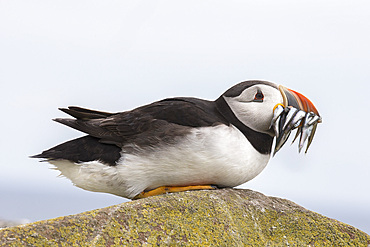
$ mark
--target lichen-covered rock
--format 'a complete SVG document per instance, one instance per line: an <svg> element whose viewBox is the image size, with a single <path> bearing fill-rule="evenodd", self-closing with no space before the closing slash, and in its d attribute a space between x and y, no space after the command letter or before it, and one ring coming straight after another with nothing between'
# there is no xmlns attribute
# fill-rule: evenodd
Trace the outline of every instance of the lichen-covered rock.
<svg viewBox="0 0 370 247"><path fill-rule="evenodd" d="M0 220L0 229L3 228L15 226L28 223L30 222L29 220L25 219L20 220L12 221L1 219Z"/></svg>
<svg viewBox="0 0 370 247"><path fill-rule="evenodd" d="M370 245L370 236L363 232L351 226L310 211L288 200L272 197L267 197L260 193L249 190L229 189L210 191L198 191L184 192L164 195L128 202L122 204L75 215L63 217L0 230L0 246L156 246L160 245L171 246L366 246Z"/></svg>

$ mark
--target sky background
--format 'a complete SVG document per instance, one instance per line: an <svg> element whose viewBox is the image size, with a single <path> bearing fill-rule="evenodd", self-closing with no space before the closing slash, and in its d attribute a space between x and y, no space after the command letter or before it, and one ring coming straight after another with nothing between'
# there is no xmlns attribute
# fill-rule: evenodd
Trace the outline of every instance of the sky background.
<svg viewBox="0 0 370 247"><path fill-rule="evenodd" d="M85 191L73 186L68 179L56 177L60 174L49 165L28 157L70 139L80 137L81 133L52 121L55 117L66 117L57 108L72 105L113 112L128 110L166 97L189 96L214 100L233 85L244 80L261 79L284 85L304 94L314 102L323 119L307 155L299 154L297 144L284 146L259 176L240 187L255 190L267 195L285 198L316 212L352 225L370 234L370 186L369 141L370 43L370 1L318 0L302 1L195 0L99 1L38 1L0 0L0 102L1 106L0 171L0 218L10 220L23 220L34 221L72 214L120 203L128 200L112 195Z"/></svg>

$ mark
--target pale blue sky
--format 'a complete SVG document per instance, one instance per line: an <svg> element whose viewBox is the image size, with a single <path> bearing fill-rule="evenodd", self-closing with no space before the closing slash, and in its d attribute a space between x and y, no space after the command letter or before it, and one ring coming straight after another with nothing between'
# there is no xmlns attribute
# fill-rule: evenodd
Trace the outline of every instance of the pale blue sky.
<svg viewBox="0 0 370 247"><path fill-rule="evenodd" d="M370 4L366 1L231 1L156 1L10 1L0 0L0 98L2 117L0 125L2 131L0 165L0 218L37 220L70 214L119 203L126 200L112 195L88 192L77 188L64 178L57 178L58 172L51 170L47 163L41 163L27 157L82 134L50 120L54 118L66 116L56 108L72 105L107 111L124 111L162 98L176 96L190 96L214 100L227 89L240 81L251 79L263 79L282 84L304 94L314 102L323 118L308 154L298 154L296 145L286 145L271 161L262 174L242 186L270 195L289 199L311 210L353 225L370 234L370 165L368 159L369 122L370 62Z"/></svg>

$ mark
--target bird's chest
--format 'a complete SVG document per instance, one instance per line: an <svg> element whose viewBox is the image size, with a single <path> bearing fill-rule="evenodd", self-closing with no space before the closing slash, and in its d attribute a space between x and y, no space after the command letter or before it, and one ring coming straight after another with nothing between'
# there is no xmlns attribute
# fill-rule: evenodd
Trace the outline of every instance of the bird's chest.
<svg viewBox="0 0 370 247"><path fill-rule="evenodd" d="M204 130L203 129L204 140L202 147L196 148L205 154L204 161L204 173L209 174L209 177L215 178L218 184L226 186L237 186L250 180L260 173L265 167L269 161L270 155L262 154L257 151L243 134L234 126L220 126Z"/></svg>
<svg viewBox="0 0 370 247"><path fill-rule="evenodd" d="M141 155L137 154L125 154L122 162L128 173L133 172L138 176L148 183L148 188L153 188L165 185L215 184L216 185L233 187L248 181L260 173L267 164L269 159L269 155L259 153L239 130L233 126L219 125L220 126L195 128L190 134L182 139L175 145L165 146L159 147L149 152L143 152Z"/></svg>

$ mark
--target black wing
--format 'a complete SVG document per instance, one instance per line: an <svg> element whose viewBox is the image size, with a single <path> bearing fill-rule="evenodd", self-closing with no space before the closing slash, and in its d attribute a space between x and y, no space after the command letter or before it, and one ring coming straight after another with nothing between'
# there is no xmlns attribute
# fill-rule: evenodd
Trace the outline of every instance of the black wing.
<svg viewBox="0 0 370 247"><path fill-rule="evenodd" d="M227 124L227 122L217 110L214 102L193 98L171 98L152 103L127 112L115 113L100 112L77 107L71 107L61 110L76 118L74 119L54 119L56 121L81 131L99 139L100 143L114 144L120 147L130 143L140 146L151 145L155 145L161 142L171 142L175 141L176 137L189 133L191 127L202 127L223 124Z"/></svg>

